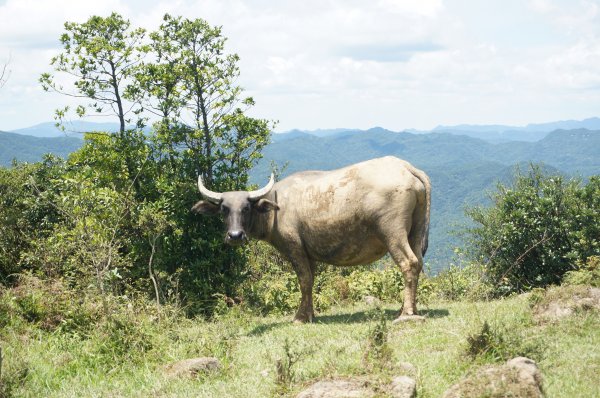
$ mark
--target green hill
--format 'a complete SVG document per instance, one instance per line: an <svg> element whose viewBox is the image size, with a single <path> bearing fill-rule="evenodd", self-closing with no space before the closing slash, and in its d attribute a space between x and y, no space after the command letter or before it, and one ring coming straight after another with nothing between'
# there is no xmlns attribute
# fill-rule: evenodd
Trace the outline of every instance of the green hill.
<svg viewBox="0 0 600 398"><path fill-rule="evenodd" d="M0 166L10 166L15 159L19 161L28 162L33 162L40 161L45 153L50 153L61 157L65 157L72 152L78 149L84 143L81 139L69 137L60 137L44 138L5 132L0 132Z"/></svg>
<svg viewBox="0 0 600 398"><path fill-rule="evenodd" d="M287 164L282 177L301 170L318 169L322 170L333 169L368 159L388 155L394 155L409 161L429 174L433 187L430 250L426 260L434 271L446 267L452 256L452 247L458 244L460 240L451 232L466 221L463 214L465 205L484 203L486 199L486 192L494 188L497 181L510 179L514 165L532 162L544 162L548 168L572 175L588 176L600 173L600 131L579 130L556 130L537 142L512 142L495 144L472 137L444 133L414 134L403 132L398 133L379 128L364 131L354 130L334 132L320 137L298 131L274 135L273 141L264 151L264 157L253 170L251 181L260 185L267 181L271 162L281 165Z"/></svg>

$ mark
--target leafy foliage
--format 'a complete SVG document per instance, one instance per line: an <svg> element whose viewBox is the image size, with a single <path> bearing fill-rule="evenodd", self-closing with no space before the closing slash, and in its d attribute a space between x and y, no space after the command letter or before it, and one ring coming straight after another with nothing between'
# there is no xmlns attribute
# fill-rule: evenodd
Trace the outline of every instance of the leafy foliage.
<svg viewBox="0 0 600 398"><path fill-rule="evenodd" d="M158 306L169 302L184 306L189 314L210 314L217 301L215 294L230 296L245 277L246 251L227 247L222 242L222 225L218 218L203 218L193 215L189 210L198 198L195 181L200 173L217 190L247 189L249 170L260 157L262 148L268 143L272 122L246 116L245 111L254 104L252 98L241 98L242 88L235 84L239 76L238 55L225 53L225 40L219 27L213 27L201 19L192 20L165 16L163 25L148 35L116 13L105 18L94 16L84 23L66 23L61 42L64 50L51 61L56 71L72 76L73 90L65 90L50 73L41 76L43 87L86 99L87 103L76 110L81 117L88 108L99 114L107 111L119 119L121 129L115 134L97 132L86 134L83 146L65 162L52 158L35 165L16 164L12 169L0 169L0 227L2 244L0 254L0 281L4 282L11 275L28 270L41 277L62 279L69 288L95 293L102 301L103 315L114 323L111 308L114 297L133 297L140 293L152 297ZM149 116L148 109L160 118L150 132L125 128L132 115L140 128ZM63 109L58 111L59 119L67 115Z"/></svg>
<svg viewBox="0 0 600 398"><path fill-rule="evenodd" d="M589 286L600 287L600 256L589 256L584 264L580 262L577 265L577 269L566 272L563 278L563 284L572 285L585 285Z"/></svg>
<svg viewBox="0 0 600 398"><path fill-rule="evenodd" d="M600 178L593 176L585 186L575 179L568 180L559 175L546 175L539 166L532 165L528 173L517 172L512 185L499 184L492 197L493 207L472 207L467 213L478 225L468 231L471 235L469 253L473 260L486 264L487 272L497 286L497 293L508 293L559 283L563 275L574 268L574 264L600 252L600 232L598 228L600 221L600 204L597 199L600 192Z"/></svg>

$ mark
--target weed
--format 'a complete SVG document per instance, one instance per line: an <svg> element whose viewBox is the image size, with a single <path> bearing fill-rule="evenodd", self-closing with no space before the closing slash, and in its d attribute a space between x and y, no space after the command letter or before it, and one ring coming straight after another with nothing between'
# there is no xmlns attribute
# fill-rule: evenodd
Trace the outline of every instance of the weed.
<svg viewBox="0 0 600 398"><path fill-rule="evenodd" d="M382 308L376 307L372 316L372 319L374 324L369 331L367 338L367 344L363 354L363 362L366 369L384 369L390 365L392 358L392 351L388 343L388 330L385 312Z"/></svg>
<svg viewBox="0 0 600 398"><path fill-rule="evenodd" d="M297 348L292 347L288 338L286 337L283 344L283 352L281 356L275 360L275 376L276 394L283 394L289 391L292 384L296 378L295 366L302 357L306 355L306 352Z"/></svg>
<svg viewBox="0 0 600 398"><path fill-rule="evenodd" d="M522 330L522 326L515 324L499 326L491 325L486 319L483 323L479 331L467 336L467 346L466 351L468 356L472 358L481 358L488 361L495 362L505 361L514 357L521 356L531 358L538 361L542 358L543 348L540 344L530 339L527 339Z"/></svg>

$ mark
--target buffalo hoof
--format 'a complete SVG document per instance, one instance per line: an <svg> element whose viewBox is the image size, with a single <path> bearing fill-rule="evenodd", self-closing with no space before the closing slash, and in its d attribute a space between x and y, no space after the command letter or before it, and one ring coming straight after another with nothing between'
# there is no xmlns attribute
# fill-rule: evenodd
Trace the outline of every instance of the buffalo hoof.
<svg viewBox="0 0 600 398"><path fill-rule="evenodd" d="M300 314L296 314L293 320L293 323L297 324L312 323L314 318L314 315Z"/></svg>
<svg viewBox="0 0 600 398"><path fill-rule="evenodd" d="M418 315L401 315L395 319L392 323L393 324L403 323L410 322L415 322L419 323L420 322L424 322L426 318L424 316Z"/></svg>

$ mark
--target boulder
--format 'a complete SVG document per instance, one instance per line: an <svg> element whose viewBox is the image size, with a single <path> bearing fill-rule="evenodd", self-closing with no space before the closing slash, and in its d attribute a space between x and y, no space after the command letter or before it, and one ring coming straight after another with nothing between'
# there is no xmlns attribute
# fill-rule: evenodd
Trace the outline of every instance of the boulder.
<svg viewBox="0 0 600 398"><path fill-rule="evenodd" d="M416 381L410 377L406 376L398 376L394 377L390 385L390 394L392 398L414 398L416 395Z"/></svg>
<svg viewBox="0 0 600 398"><path fill-rule="evenodd" d="M363 301L366 302L364 303L370 306L377 306L381 304L381 302L378 298L374 296L367 295L363 297Z"/></svg>
<svg viewBox="0 0 600 398"><path fill-rule="evenodd" d="M171 377L194 377L198 375L211 373L218 371L221 367L221 363L217 358L211 357L201 357L197 358L187 359L173 363L167 366L165 370L166 374Z"/></svg>
<svg viewBox="0 0 600 398"><path fill-rule="evenodd" d="M580 311L600 311L600 288L585 286L561 286L548 289L544 294L543 298L534 306L533 311L535 318L539 321L548 321L553 322L572 315Z"/></svg>
<svg viewBox="0 0 600 398"><path fill-rule="evenodd" d="M442 395L442 398L478 398L483 396L493 398L510 397L533 398L543 398L542 378L539 370L536 364L533 360L522 357L518 357L508 361L506 364L487 368L479 371L455 384Z"/></svg>
<svg viewBox="0 0 600 398"><path fill-rule="evenodd" d="M363 380L351 379L336 380L325 380L316 382L297 395L297 398L369 398L375 396L375 392L369 388L369 383Z"/></svg>

